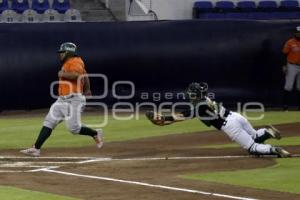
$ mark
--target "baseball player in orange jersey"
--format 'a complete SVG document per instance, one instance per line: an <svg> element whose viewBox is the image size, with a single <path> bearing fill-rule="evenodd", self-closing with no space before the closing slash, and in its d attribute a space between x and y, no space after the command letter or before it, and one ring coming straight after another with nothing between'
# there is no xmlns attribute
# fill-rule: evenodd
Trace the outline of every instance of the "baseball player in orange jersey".
<svg viewBox="0 0 300 200"><path fill-rule="evenodd" d="M69 131L74 134L85 135L91 136L95 141L98 148L103 147L103 134L102 129L94 130L81 124L81 112L82 112L86 102L85 96L90 96L91 94L89 78L86 76L82 76L86 74L84 63L80 57L76 55L76 50L77 48L75 44L68 42L62 44L58 52L63 65L61 70L58 72L59 82L59 90L58 88L59 97L55 103L51 107L44 121L43 126L35 143L31 148L20 151L27 155L36 157L40 156L40 149L43 144L51 134L53 129L64 120L66 121L66 125ZM80 77L84 77L81 80Z"/></svg>
<svg viewBox="0 0 300 200"><path fill-rule="evenodd" d="M282 51L287 57L287 63L284 67L283 65L283 70L285 74L284 98L284 110L288 110L288 104L289 96L291 92L293 89L294 84L297 78L298 101L298 108L300 111L300 27L296 27L296 31L293 38L289 39L285 44Z"/></svg>

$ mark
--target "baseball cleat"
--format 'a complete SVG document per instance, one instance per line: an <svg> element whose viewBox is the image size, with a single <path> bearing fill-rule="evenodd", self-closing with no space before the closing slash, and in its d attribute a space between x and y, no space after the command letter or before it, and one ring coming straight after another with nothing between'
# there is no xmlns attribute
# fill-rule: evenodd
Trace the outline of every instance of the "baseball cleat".
<svg viewBox="0 0 300 200"><path fill-rule="evenodd" d="M266 133L268 133L271 137L276 139L279 140L281 139L281 136L280 131L271 125L268 125L266 128Z"/></svg>
<svg viewBox="0 0 300 200"><path fill-rule="evenodd" d="M291 157L291 154L287 151L280 147L272 147L271 151L273 155L274 154L277 155L282 158Z"/></svg>
<svg viewBox="0 0 300 200"><path fill-rule="evenodd" d="M40 149L36 149L33 145L33 147L23 150L19 151L22 153L29 156L35 157L39 157L40 155Z"/></svg>
<svg viewBox="0 0 300 200"><path fill-rule="evenodd" d="M103 144L103 133L102 129L97 129L96 132L97 130L97 135L96 135L93 137L96 143L97 148L100 148L98 149L102 148Z"/></svg>

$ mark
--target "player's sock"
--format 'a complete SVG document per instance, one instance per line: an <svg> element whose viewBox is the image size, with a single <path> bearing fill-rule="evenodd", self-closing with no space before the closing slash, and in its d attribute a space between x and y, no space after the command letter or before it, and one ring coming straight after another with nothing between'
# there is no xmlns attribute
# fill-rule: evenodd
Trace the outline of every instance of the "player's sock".
<svg viewBox="0 0 300 200"><path fill-rule="evenodd" d="M250 148L248 150L250 154L262 155L266 154L270 154L271 152L272 146L269 144L261 144L256 143L252 144Z"/></svg>
<svg viewBox="0 0 300 200"><path fill-rule="evenodd" d="M36 141L34 146L35 146L36 149L40 149L43 144L51 134L52 133L52 129L51 129L47 127L43 126Z"/></svg>
<svg viewBox="0 0 300 200"><path fill-rule="evenodd" d="M265 132L264 134L256 138L254 141L259 144L264 143L265 140L266 142L266 140L271 138L271 135Z"/></svg>
<svg viewBox="0 0 300 200"><path fill-rule="evenodd" d="M79 134L82 135L88 135L92 137L96 136L97 135L97 131L90 128L86 127L83 126L80 131Z"/></svg>

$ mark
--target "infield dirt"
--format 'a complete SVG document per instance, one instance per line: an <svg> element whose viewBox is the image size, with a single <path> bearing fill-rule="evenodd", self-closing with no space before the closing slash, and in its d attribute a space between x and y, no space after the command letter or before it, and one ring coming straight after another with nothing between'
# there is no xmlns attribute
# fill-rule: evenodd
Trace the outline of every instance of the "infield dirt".
<svg viewBox="0 0 300 200"><path fill-rule="evenodd" d="M261 168L274 165L275 163L274 158L240 157L226 159L222 158L200 159L181 159L175 160L171 159L155 160L118 160L95 162L80 164L71 163L61 164L58 170L72 173L113 178L174 187L190 189L236 196L247 197L262 199L300 199L300 195L289 193L269 191L201 181L186 180L178 177L179 175L206 172ZM227 198L207 195L195 194L179 191L174 191L138 185L101 180L95 180L87 178L63 175L40 171L41 172L5 173L0 173L0 185L8 185L32 190L53 193L83 199L126 200L158 200L162 199L166 200L177 199L181 200L206 199L225 199ZM44 148L42 151L42 156L48 157L101 157L117 159L118 158L150 158L157 157L161 158L205 156L231 156L248 155L248 153L240 148L206 149L200 147L215 144L224 144L229 142L227 136L217 130L203 133L180 134L149 138L123 142L117 142L105 143L103 149L97 150L94 146L82 148ZM299 136L300 123L275 126L283 132L283 137ZM1 150L0 156L21 156L16 149L11 150ZM23 159L15 158L1 159L1 163L20 163ZM46 161L56 162L69 161L68 159L55 159L43 160L37 158L29 160L33 162ZM290 146L285 148L292 153L300 154L300 146ZM12 170L25 170L21 166ZM0 170L7 170L8 168L0 166Z"/></svg>

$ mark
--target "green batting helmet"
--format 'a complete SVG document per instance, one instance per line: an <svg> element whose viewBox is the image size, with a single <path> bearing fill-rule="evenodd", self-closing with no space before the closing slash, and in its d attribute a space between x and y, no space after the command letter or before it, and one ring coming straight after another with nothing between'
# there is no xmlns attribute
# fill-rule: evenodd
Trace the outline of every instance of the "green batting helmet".
<svg viewBox="0 0 300 200"><path fill-rule="evenodd" d="M199 82L201 83L192 82L194 83L189 84L188 89L187 87L186 94L188 99L196 98L200 98L200 99L204 98L207 93L208 88L208 84L204 82Z"/></svg>
<svg viewBox="0 0 300 200"><path fill-rule="evenodd" d="M77 49L77 47L74 43L68 42L66 42L62 44L61 45L58 51L56 52L60 53L67 52L75 54Z"/></svg>

